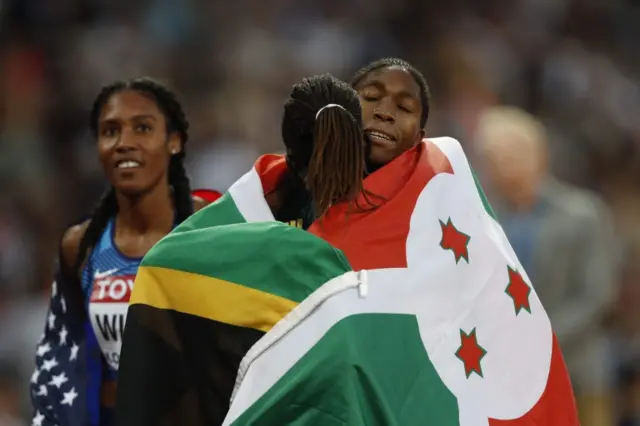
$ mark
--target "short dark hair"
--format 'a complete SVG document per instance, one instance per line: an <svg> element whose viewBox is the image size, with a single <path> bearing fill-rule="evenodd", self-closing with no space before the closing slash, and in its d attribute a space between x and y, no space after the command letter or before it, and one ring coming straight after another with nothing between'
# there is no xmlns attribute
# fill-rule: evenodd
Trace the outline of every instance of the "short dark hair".
<svg viewBox="0 0 640 426"><path fill-rule="evenodd" d="M420 99L422 106L422 112L420 122L421 129L425 127L428 119L430 108L430 91L424 75L408 62L402 59L390 57L377 60L358 70L351 79L351 85L354 89L359 84L362 79L372 72L381 69L395 66L405 68L412 76L420 88Z"/></svg>

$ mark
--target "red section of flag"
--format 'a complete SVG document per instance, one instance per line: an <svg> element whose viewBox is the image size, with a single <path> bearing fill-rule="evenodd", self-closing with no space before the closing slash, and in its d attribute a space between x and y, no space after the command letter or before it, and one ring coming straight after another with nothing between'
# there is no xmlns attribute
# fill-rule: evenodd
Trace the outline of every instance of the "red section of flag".
<svg viewBox="0 0 640 426"><path fill-rule="evenodd" d="M349 260L354 270L407 267L406 242L411 219L418 197L429 181L439 174L443 173L454 174L450 162L441 150L433 143L426 141L398 157L384 167L384 174L381 170L370 175L364 181L364 185L369 194L368 198L377 209L361 216L350 204L342 203L332 207L322 220L313 224L309 229L310 232L322 238L343 251ZM368 206L366 197L361 196L358 203L361 206ZM345 228L344 223L350 224Z"/></svg>
<svg viewBox="0 0 640 426"><path fill-rule="evenodd" d="M195 189L191 191L191 196L201 198L209 203L212 203L222 196L222 193L213 189Z"/></svg>
<svg viewBox="0 0 640 426"><path fill-rule="evenodd" d="M219 191L207 189L195 189L197 190L192 190L192 196L200 198L209 203L211 203L215 201L221 197L223 195Z"/></svg>
<svg viewBox="0 0 640 426"><path fill-rule="evenodd" d="M534 407L527 413L518 419L510 420L501 420L489 419L489 426L536 426L547 425L580 426L577 413L575 400L571 384L556 336L554 335L553 340L551 364L546 388L542 395Z"/></svg>
<svg viewBox="0 0 640 426"><path fill-rule="evenodd" d="M420 144L396 158L384 167L384 173L376 172L366 177L363 183L369 196L359 196L358 205L369 209L368 199L375 207L377 211L363 216L354 211L352 203L342 203L332 206L322 219L313 223L308 231L322 238L343 251L355 270L401 267L406 267L406 240L409 230L410 221L418 196L433 177L441 173L454 174L447 156L432 142L425 140L425 144ZM267 153L255 162L255 169L261 180L265 195L273 192L287 168L285 156ZM375 218L377 226L371 228L372 218ZM349 223L349 227L342 226L345 221Z"/></svg>

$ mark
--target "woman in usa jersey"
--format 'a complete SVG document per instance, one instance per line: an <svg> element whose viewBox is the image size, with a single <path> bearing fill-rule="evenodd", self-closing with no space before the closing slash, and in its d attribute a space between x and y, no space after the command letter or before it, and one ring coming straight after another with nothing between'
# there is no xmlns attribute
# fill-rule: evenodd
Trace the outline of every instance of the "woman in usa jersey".
<svg viewBox="0 0 640 426"><path fill-rule="evenodd" d="M150 79L142 78L105 86L94 101L90 117L90 129L97 143L98 156L110 185L89 219L66 230L61 241L59 266L44 334L37 349L36 368L31 381L31 394L34 410L33 424L42 426L57 425L109 425L114 404L121 343L132 285L141 259L151 247L196 210L206 205L205 197L193 196L183 164L188 133L188 121L175 95L162 85Z"/></svg>

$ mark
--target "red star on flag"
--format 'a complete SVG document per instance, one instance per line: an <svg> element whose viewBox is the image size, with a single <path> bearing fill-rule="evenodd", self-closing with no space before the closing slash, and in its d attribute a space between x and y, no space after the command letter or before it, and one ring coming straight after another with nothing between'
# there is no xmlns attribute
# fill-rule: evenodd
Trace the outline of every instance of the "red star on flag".
<svg viewBox="0 0 640 426"><path fill-rule="evenodd" d="M468 250L467 246L470 240L470 236L459 231L452 223L451 219L449 218L446 224L439 219L442 231L442 238L440 244L443 249L453 251L455 258L457 264L461 258L464 258L468 264L469 263Z"/></svg>
<svg viewBox="0 0 640 426"><path fill-rule="evenodd" d="M483 377L481 361L488 352L477 343L476 328L475 328L468 334L461 330L460 329L461 345L458 349L455 354L464 364L466 377L469 378L471 374L475 372L478 376Z"/></svg>
<svg viewBox="0 0 640 426"><path fill-rule="evenodd" d="M531 313L529 298L531 292L531 288L524 280L521 274L516 270L508 266L509 283L505 290L506 293L512 298L517 316L523 308L527 312Z"/></svg>

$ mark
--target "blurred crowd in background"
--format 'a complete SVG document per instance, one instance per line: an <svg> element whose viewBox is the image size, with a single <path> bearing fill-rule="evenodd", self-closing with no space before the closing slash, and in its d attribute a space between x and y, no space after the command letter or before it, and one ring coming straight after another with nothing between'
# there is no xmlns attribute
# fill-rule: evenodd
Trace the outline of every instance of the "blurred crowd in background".
<svg viewBox="0 0 640 426"><path fill-rule="evenodd" d="M0 0L0 426L27 425L28 389L36 342L43 329L58 241L65 227L88 213L106 186L88 130L88 110L101 87L113 80L148 74L177 89L191 123L186 162L193 186L224 190L251 167L258 154L281 150L280 123L283 102L293 84L304 76L327 71L347 80L356 69L383 56L401 56L423 71L432 91L432 113L428 122L428 136L453 136L462 142L522 263L528 271L559 335L582 409L593 425L640 425L640 9L639 0L393 0L277 0L263 1L149 0ZM516 106L536 116L539 122L517 110L486 111L498 105Z"/></svg>

